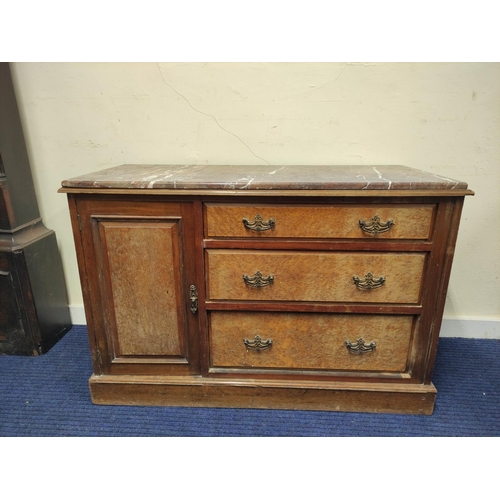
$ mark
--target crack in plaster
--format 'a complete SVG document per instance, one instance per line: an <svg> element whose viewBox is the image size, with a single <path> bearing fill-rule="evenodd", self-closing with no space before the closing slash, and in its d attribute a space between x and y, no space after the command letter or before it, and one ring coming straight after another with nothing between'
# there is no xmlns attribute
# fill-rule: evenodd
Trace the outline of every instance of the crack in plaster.
<svg viewBox="0 0 500 500"><path fill-rule="evenodd" d="M209 117L212 118L219 127L222 130L238 139L250 152L252 155L270 165L270 163L265 159L261 157L254 153L250 147L237 135L221 126L221 125L215 116L196 109L186 97L178 91L170 84L166 80L163 74L162 69L159 63L157 63L158 68L163 81L170 88L177 94L184 99L189 106L196 112Z"/></svg>
<svg viewBox="0 0 500 500"><path fill-rule="evenodd" d="M318 87L314 89L300 94L296 94L292 96L287 97L287 99L292 97L296 97L306 95L317 91L334 82L338 80L341 76L346 68L350 63L345 63L344 67L342 69L336 78L332 80L327 82L319 87Z"/></svg>

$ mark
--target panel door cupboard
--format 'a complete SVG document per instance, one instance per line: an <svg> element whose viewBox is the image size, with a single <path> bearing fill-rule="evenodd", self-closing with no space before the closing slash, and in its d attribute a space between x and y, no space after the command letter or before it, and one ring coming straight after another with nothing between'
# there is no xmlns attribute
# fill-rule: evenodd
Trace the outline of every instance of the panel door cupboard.
<svg viewBox="0 0 500 500"><path fill-rule="evenodd" d="M306 167L194 167L157 166L122 166L63 182L61 191L68 194L94 366L90 387L93 402L100 404L167 405L276 408L413 413L432 414L436 393L431 377L464 196L471 194L466 184L404 167L308 167L310 176L297 183ZM369 189L360 189L356 172L363 174Z"/></svg>
<svg viewBox="0 0 500 500"><path fill-rule="evenodd" d="M76 200L78 232L81 236L81 248L84 255L84 277L87 290L86 313L93 320L88 324L97 332L95 348L96 368L101 374L171 374L182 375L200 373L197 319L190 310L188 298L190 286L196 282L195 247L193 204L183 202L137 199L132 200L115 197L103 200L87 197Z"/></svg>

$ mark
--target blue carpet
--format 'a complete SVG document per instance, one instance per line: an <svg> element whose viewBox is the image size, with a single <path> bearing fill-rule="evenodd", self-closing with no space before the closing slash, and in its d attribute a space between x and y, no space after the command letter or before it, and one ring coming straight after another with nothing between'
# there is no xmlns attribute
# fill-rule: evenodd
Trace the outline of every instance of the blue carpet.
<svg viewBox="0 0 500 500"><path fill-rule="evenodd" d="M0 436L234 436L360 436L500 436L500 340L445 338L440 339L433 380L438 390L434 415L424 416L270 410L202 408L97 406L91 403L87 381L92 372L90 353L85 326L76 326L48 353L39 357L0 356Z"/></svg>

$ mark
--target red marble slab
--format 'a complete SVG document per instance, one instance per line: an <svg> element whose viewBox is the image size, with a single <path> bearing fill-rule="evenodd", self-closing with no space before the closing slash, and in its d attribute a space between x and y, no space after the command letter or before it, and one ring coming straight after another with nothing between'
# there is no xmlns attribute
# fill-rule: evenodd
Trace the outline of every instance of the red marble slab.
<svg viewBox="0 0 500 500"><path fill-rule="evenodd" d="M409 167L396 165L365 165L361 166L347 165L295 165L273 166L217 165L139 165L131 164L118 166L63 181L62 186L66 188L123 189L180 189L255 190L278 190L282 189L305 190L436 190L467 189L467 183Z"/></svg>

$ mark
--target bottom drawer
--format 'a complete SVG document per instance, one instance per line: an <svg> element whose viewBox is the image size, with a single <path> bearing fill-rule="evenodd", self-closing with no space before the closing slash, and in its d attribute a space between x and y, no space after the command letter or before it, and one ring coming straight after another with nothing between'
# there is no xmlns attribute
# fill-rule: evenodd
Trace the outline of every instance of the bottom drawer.
<svg viewBox="0 0 500 500"><path fill-rule="evenodd" d="M402 316L349 314L258 312L221 312L211 311L210 316L210 358L212 367L229 368L339 370L404 372L406 368L413 325L413 316Z"/></svg>

